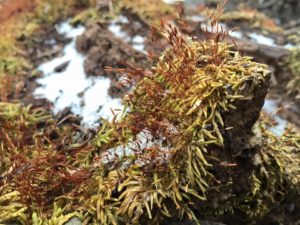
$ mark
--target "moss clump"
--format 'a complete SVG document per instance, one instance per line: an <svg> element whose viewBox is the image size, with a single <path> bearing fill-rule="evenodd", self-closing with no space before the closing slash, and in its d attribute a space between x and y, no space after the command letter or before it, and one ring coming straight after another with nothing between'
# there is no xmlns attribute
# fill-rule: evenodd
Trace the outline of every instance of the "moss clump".
<svg viewBox="0 0 300 225"><path fill-rule="evenodd" d="M245 84L254 79L263 82L267 73L264 65L252 62L250 58L241 56L236 52L230 50L231 46L219 41L220 33L210 40L200 41L190 39L181 34L176 28L166 25L163 31L171 46L157 60L156 65L149 71L137 68L128 69L125 80L136 86L124 100L127 110L121 120L102 127L94 142L96 147L88 146L78 149L71 155L53 150L56 145L50 141L46 146L37 144L26 146L26 153L19 165L31 164L30 170L25 167L20 174L14 175L4 188L3 195L16 191L22 195L20 202L25 202L34 213L40 208L56 204L66 215L74 210L85 212L84 218L100 224L141 223L146 220L159 223L165 217L181 218L187 216L197 221L193 207L194 201L207 202L207 191L215 184L214 175L210 171L213 166L208 160L211 156L211 151L223 149L225 129L222 114L235 110L234 102L245 98L241 93ZM73 177L71 171L81 171L88 168L90 179L82 183L78 182L77 188L71 182L83 177ZM64 187L62 192L50 192L56 185ZM36 186L28 186L21 178L25 176ZM51 208L47 207L45 218L53 216ZM28 174L33 169L39 176L32 177ZM57 166L58 158L63 159L63 164ZM30 211L26 211L27 218L32 218ZM42 148L35 154L37 146ZM47 224L47 219L39 218ZM39 138L34 143L40 143Z"/></svg>
<svg viewBox="0 0 300 225"><path fill-rule="evenodd" d="M8 33L6 33L0 36L0 101L6 101L8 94L9 96L12 92L14 80L15 81L18 79L24 70L30 67L28 62L21 54L20 46L17 44L15 39L16 37Z"/></svg>
<svg viewBox="0 0 300 225"><path fill-rule="evenodd" d="M124 100L128 111L120 122L116 122L107 132L100 132L95 141L100 151L100 157L104 159L108 155L112 164L106 178L95 174L94 183L99 180L99 188L88 203L91 208L99 206L100 222L109 224L118 221L119 217L128 222L139 222L146 211L149 218L157 222L165 216L180 217L187 215L197 221L192 209L193 200L204 201L208 200L206 194L214 182L214 176L209 171L212 166L208 161L211 150L223 148L224 142L223 138L225 129L221 113L235 110L234 102L245 98L241 94L244 85L251 79L264 81L267 72L264 65L254 63L247 57L242 57L236 52L230 50L230 46L215 39L204 41L192 41L182 35L173 26L167 26L165 31L171 47L165 51L151 70L135 69L127 71L127 80L133 81L135 88ZM120 195L118 199L112 200L114 191L116 185L120 186L117 191Z"/></svg>
<svg viewBox="0 0 300 225"><path fill-rule="evenodd" d="M0 170L1 174L9 169L13 162L10 157L12 157L13 153L18 152L18 146L22 145L26 136L31 132L26 133L26 130L32 130L33 126L38 123L47 119L49 119L49 115L47 115L41 111L31 111L29 107L25 108L20 106L19 104L7 103L0 103L0 122L1 126L0 131L1 136L0 143L1 161Z"/></svg>
<svg viewBox="0 0 300 225"><path fill-rule="evenodd" d="M74 134L74 129L69 126L58 125L47 112L37 109L33 109L29 107L25 108L17 104L5 103L0 103L0 158L1 162L0 169L1 178L0 183L0 222L3 223L13 221L17 221L23 224L62 224L75 216L81 218L80 212L70 212L66 213L66 209L70 210L68 198L65 196L68 192L72 196L71 192L76 193L81 193L80 184L86 180L89 176L88 170L84 166L78 167L79 162L74 158L71 152L67 153L66 148L72 151L85 148L75 145ZM62 208L58 205L64 205Z"/></svg>

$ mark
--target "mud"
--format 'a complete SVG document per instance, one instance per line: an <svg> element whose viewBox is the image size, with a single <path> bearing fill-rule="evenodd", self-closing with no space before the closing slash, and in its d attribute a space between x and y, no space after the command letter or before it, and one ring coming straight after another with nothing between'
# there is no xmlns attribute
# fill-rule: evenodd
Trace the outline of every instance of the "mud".
<svg viewBox="0 0 300 225"><path fill-rule="evenodd" d="M64 37L58 33L56 27L49 26L45 26L40 30L32 36L22 35L18 37L18 41L20 45L24 46L24 52L21 53L30 61L31 66L29 67L23 68L23 72L16 77L15 86L14 90L11 94L8 99L10 101L18 101L25 105L30 105L35 108L35 107L47 109L51 109L51 103L45 99L36 99L33 95L34 90L39 86L36 82L36 79L42 75L37 69L38 65L59 55L62 54L63 46L71 40Z"/></svg>
<svg viewBox="0 0 300 225"><path fill-rule="evenodd" d="M144 68L151 66L147 61L147 56L144 47L144 40L143 36L147 33L147 29L144 26L142 34L139 33L142 27L139 21L133 21L134 15L127 17L123 16L108 24L101 25L95 24L89 25L83 35L82 35L77 38L76 45L78 51L86 55L86 59L84 63L84 67L85 71L88 76L101 76L108 77L112 80L109 92L110 97L122 97L129 88L121 87L118 83L120 80L119 72L114 72L113 70L125 68L130 64L134 64Z"/></svg>
<svg viewBox="0 0 300 225"><path fill-rule="evenodd" d="M147 61L145 38L149 38L149 31L147 25L136 15L123 10L121 15L109 23L100 24L96 23L86 25L85 32L76 38L76 49L85 57L83 66L86 77L96 77L91 80L97 80L97 77L110 78L108 93L110 97L120 99L128 91L128 87L121 87L119 83L120 79L119 73L112 70L126 68L128 64L135 64L145 68L152 66ZM19 41L24 47L26 56L34 66L26 72L31 75L25 79L21 79L17 86L19 90L11 99L17 99L26 105L33 105L33 107L42 107L49 110L53 109L55 114L60 111L64 111L64 107L60 107L56 108L56 97L47 99L44 93L38 97L33 93L37 90L40 90L46 84L37 80L41 80L46 75L41 73L40 66L56 58L64 57L64 49L73 39L65 35L60 31L59 23L55 26L49 26L45 25L34 36L28 37L24 35L19 37ZM88 88L84 89L78 93L78 97L83 99L77 104L77 100L72 100L74 103L64 104L67 110L70 105L76 104L80 107L88 107L88 102L92 103L84 97L94 95L98 98L102 98L97 94L96 86L99 92L103 92L105 88L100 86L93 81L94 88ZM54 73L58 75L65 73L72 64L67 58L66 60L52 65L46 73ZM72 113L78 114L78 110L71 110ZM61 92L61 97L65 94ZM102 106L97 111L101 110Z"/></svg>

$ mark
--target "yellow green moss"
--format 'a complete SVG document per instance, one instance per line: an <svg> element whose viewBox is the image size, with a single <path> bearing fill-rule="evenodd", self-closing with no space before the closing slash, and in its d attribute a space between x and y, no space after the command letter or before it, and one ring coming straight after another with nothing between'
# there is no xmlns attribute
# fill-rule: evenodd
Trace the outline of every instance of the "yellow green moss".
<svg viewBox="0 0 300 225"><path fill-rule="evenodd" d="M0 113L0 121L5 125L0 128L1 134L5 134L0 142L1 157L6 160L1 172L4 182L0 190L0 219L2 223L14 220L27 224L51 225L64 223L75 216L88 224L142 224L144 220L158 225L163 218L170 217L180 219L187 217L199 222L193 210L194 202L209 204L208 193L215 188L222 194L227 194L234 183L229 179L222 185L217 185L212 170L214 165L208 160L214 157L211 152L215 150L224 151L224 131L231 128L225 127L222 114L236 110L235 103L248 97L241 94L242 89L254 80L264 82L268 73L266 66L252 61L250 57L244 57L232 50L232 46L222 42L223 33L219 33L208 40L201 41L188 38L171 25L164 25L163 34L168 40L169 46L156 61L155 66L148 70L141 68L127 68L125 80L135 88L124 98L125 109L120 118L111 123L105 122L92 142L76 143L73 138L74 127L58 127L54 121L49 121L44 113L31 111L17 105L7 104ZM248 220L252 221L267 214L272 204L280 202L290 191L299 185L299 169L298 134L294 132L285 133L282 137L272 136L268 131L268 122L262 122L257 125L263 140L262 148L256 154L255 167L248 178L249 190L241 196L229 195L215 210L203 209L202 214L220 215L238 210L245 212ZM57 133L58 139L52 140L50 136L53 131ZM48 123L41 129L37 128L38 122Z"/></svg>
<svg viewBox="0 0 300 225"><path fill-rule="evenodd" d="M290 49L290 53L285 62L283 65L283 66L287 66L290 71L292 76L287 86L288 92L291 93L296 93L296 98L300 98L300 52L300 40L298 35L297 35L290 37L290 39L295 42L295 46L291 48Z"/></svg>
<svg viewBox="0 0 300 225"><path fill-rule="evenodd" d="M136 80L135 89L124 99L127 109L121 120L103 127L94 141L96 148L89 147L89 157L81 157L88 152L84 151L72 157L70 162L76 163L78 170L88 165L93 168L90 179L83 185L83 196L72 197L72 191L63 197L64 201L60 201L59 208L65 208L64 204L69 204L67 212L72 204L78 204L85 214L85 219L90 218L94 223L109 224L116 224L121 221L129 223L139 223L141 217L146 217L157 223L164 217L176 217L180 218L185 215L198 221L190 205L191 200L196 198L200 201L206 201L206 190L212 185L213 175L207 170L211 167L206 158L209 148L218 148L223 146L223 137L222 132L224 125L221 113L235 109L234 102L245 97L239 93L245 82L253 79L264 81L267 72L264 65L252 62L250 58L241 56L236 52L230 50L231 46L214 40L200 41L193 41L181 34L173 27L165 27L164 31L171 45L158 60L157 64L149 71L138 70L128 71L128 77L135 75L143 78ZM141 138L151 145L143 146ZM73 157L82 161L78 164ZM145 137L140 137L141 133L145 133ZM36 160L34 155L31 160ZM118 193L116 198L114 192ZM43 172L43 176L48 175Z"/></svg>
<svg viewBox="0 0 300 225"><path fill-rule="evenodd" d="M144 78L137 81L134 90L125 99L129 111L120 122L114 123L115 129L99 133L96 139L97 146L103 158L105 154L125 154L114 159L117 167L109 171L107 177L100 177L96 175L93 182L100 187L88 203L89 207L99 207L97 213L101 222L105 224L114 224L120 216L128 222L132 221L138 223L140 217L146 213L148 218L157 221L163 216L180 217L185 214L197 221L195 216L188 203L194 198L206 202L206 193L212 182L212 175L207 171L211 166L206 159L208 148L223 147L223 137L221 133L224 125L221 113L235 109L234 102L245 97L240 94L240 88L250 79L264 80L267 73L264 65L254 63L247 57L242 57L236 52L230 50L230 45L212 40L204 41L195 41L189 40L177 33L174 28L170 28L168 37L172 47L164 52L154 67L149 71L129 71L129 77L135 76ZM113 200L112 194L117 183L121 194L118 199ZM151 142L150 147L135 143L139 141L141 132L147 133L142 137L144 142ZM107 140L112 141L117 148L113 148L107 144ZM112 211L107 211L108 206L114 206ZM159 140L165 140L159 146ZM175 212L171 210L172 206L176 208ZM99 185L95 182L100 178ZM125 163L125 169L121 165Z"/></svg>
<svg viewBox="0 0 300 225"><path fill-rule="evenodd" d="M147 24L154 24L158 25L160 21L160 19L167 16L174 17L177 15L176 10L171 6L165 3L161 0L123 0L119 2L122 9L128 10L132 13L136 14Z"/></svg>
<svg viewBox="0 0 300 225"><path fill-rule="evenodd" d="M211 209L206 211L207 215L221 216L235 213L236 211L244 213L243 223L252 224L268 215L275 208L288 199L296 198L300 193L300 171L298 166L300 162L299 140L299 131L292 126L288 127L282 136L276 136L269 130L273 125L270 120L266 115L262 115L256 125L256 134L262 143L258 152L253 157L252 161L253 171L249 174L242 174L247 178L248 192L238 195L231 193L232 184L232 180L229 179L228 183L218 187L218 192L227 194L226 198L220 202L217 209Z"/></svg>

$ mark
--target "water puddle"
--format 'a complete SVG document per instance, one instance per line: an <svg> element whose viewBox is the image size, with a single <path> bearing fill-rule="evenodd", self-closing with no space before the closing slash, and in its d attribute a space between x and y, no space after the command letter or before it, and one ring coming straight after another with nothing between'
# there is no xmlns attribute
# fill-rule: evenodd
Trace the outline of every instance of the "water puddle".
<svg viewBox="0 0 300 225"><path fill-rule="evenodd" d="M242 39L244 36L242 32L236 31L229 31L229 35L232 37L239 39Z"/></svg>
<svg viewBox="0 0 300 225"><path fill-rule="evenodd" d="M123 24L128 24L130 23L127 17L122 15L121 15L112 21L108 28L116 37L120 38L131 45L135 50L140 51L146 53L145 49L144 38L140 35L131 36L121 28Z"/></svg>
<svg viewBox="0 0 300 225"><path fill-rule="evenodd" d="M275 40L269 37L256 33L252 33L248 35L250 36L249 37L256 42L260 44L276 47L277 45L275 44Z"/></svg>
<svg viewBox="0 0 300 225"><path fill-rule="evenodd" d="M277 45L275 40L273 38L254 32L249 33L245 34L243 32L237 31L232 31L228 29L226 25L222 23L220 23L218 29L228 30L229 32L229 36L239 39L248 38L253 41L259 44L265 45L273 47L281 47L287 49L291 49L294 45L289 43L284 45ZM163 0L164 2L168 4L175 5L179 3L185 3L183 4L187 7L191 6L194 7L200 4L204 5L206 1L202 0ZM189 15L191 16L187 16L187 19L194 22L206 22L208 18L204 16L200 15ZM214 30L206 24L201 24L202 27L205 31L206 27L209 32L215 31L217 30Z"/></svg>
<svg viewBox="0 0 300 225"><path fill-rule="evenodd" d="M276 123L276 125L268 129L274 134L278 136L281 136L284 132L288 124L287 120L283 119L276 114L276 112L278 109L278 104L279 102L273 99L266 99L263 107L263 111L265 112L273 118Z"/></svg>
<svg viewBox="0 0 300 225"><path fill-rule="evenodd" d="M292 49L296 47L298 47L294 44L289 43L285 45L284 44L284 48L288 49Z"/></svg>
<svg viewBox="0 0 300 225"><path fill-rule="evenodd" d="M248 34L249 38L259 44L265 45L273 47L279 47L287 49L294 47L294 45L290 43L288 43L284 45L280 45L276 44L276 42L273 38L260 34L254 32L250 34Z"/></svg>
<svg viewBox="0 0 300 225"><path fill-rule="evenodd" d="M77 52L75 42L77 36L83 34L85 28L81 26L74 28L67 22L65 22L60 24L56 27L57 31L67 37L72 39L70 43L65 46L63 51L63 55L53 59L40 65L38 68L44 74L43 78L37 79L37 83L41 86L35 90L34 94L36 97L45 98L53 103L53 110L55 114L67 107L70 107L72 112L77 115L81 116L85 125L92 126L96 125L100 118L101 117L109 120L113 118L113 114L110 109L122 109L121 99L117 98L111 98L108 93L108 91L111 82L109 78L101 77L87 77L84 70L84 64L85 56ZM58 72L57 68L63 65L66 67L64 71Z"/></svg>

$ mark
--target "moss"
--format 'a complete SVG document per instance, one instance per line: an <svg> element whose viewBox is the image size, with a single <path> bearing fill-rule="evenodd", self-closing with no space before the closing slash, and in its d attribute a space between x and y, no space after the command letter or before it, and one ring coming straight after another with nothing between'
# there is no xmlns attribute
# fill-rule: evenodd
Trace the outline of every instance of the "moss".
<svg viewBox="0 0 300 225"><path fill-rule="evenodd" d="M88 21L96 22L94 21L99 21L99 13L97 9L95 8L92 8L85 10L79 14L72 18L72 23L75 24L79 23L84 24L90 22Z"/></svg>
<svg viewBox="0 0 300 225"><path fill-rule="evenodd" d="M65 1L53 0L40 0L38 3L36 8L31 17L34 18L34 23L38 23L38 24L42 23L53 24L59 20L66 19L70 15L70 11L77 7L78 8L79 7L83 9L88 8L92 8L96 7L97 1L93 0L69 0Z"/></svg>
<svg viewBox="0 0 300 225"><path fill-rule="evenodd" d="M299 133L295 128L291 127L287 128L284 134L279 137L271 133L268 129L269 125L263 119L260 123L260 128L265 142L257 158L259 167L255 172L260 184L258 190L255 195L251 196L251 201L255 202L256 208L248 209L248 213L251 217L256 219L266 215L272 210L277 207L283 202L290 198L296 198L300 193L300 171L298 167L300 162L299 141Z"/></svg>
<svg viewBox="0 0 300 225"><path fill-rule="evenodd" d="M254 78L263 81L267 72L264 65L252 62L249 58L240 56L237 52L230 50L231 46L213 39L204 41L193 41L181 34L174 27L166 26L163 31L168 38L171 47L165 51L151 70L132 69L127 71L127 78L135 82L135 88L124 100L127 107L120 121L116 121L103 127L94 141L96 148L87 147L89 150L88 157L81 157L87 154L86 150L79 152L65 162L74 170L80 170L87 166L93 166L91 177L82 187L84 198L79 195L72 196L76 191L71 189L60 196L44 198L46 194L54 184L49 179L49 173L54 173L51 180L58 184L62 182L61 173L71 177L64 167L56 171L56 164L48 158L65 157L58 152L49 153L40 150L38 155L34 155L27 150L30 156L25 156L22 164L30 162L32 168L38 176L34 178L25 174L29 172L26 168L20 175L27 176L30 181L43 189L31 187L30 190L16 175L10 187L16 186L18 191L29 201L30 207L34 210L38 205L38 199L44 204L50 205L54 204L56 198L64 200L58 202L60 208L65 208L63 204L69 204L65 212L69 212L71 205L77 202L86 213L85 218L90 218L94 223L113 224L123 221L130 223L139 223L145 217L157 222L163 218L170 216L180 218L185 215L198 221L191 206L194 197L200 201L206 201L206 192L213 182L213 175L209 171L212 165L208 162L206 157L211 148L223 148L223 139L224 125L221 113L235 109L234 101L245 98L240 93L245 83ZM42 147L53 150L52 145ZM49 198L53 200L48 203Z"/></svg>
<svg viewBox="0 0 300 225"><path fill-rule="evenodd" d="M161 0L140 1L136 0L133 1L125 0L120 1L111 1L110 4L103 4L103 7L92 7L87 9L83 11L72 19L72 23L82 23L93 22L106 23L110 21L119 14L123 12L128 12L132 14L137 16L140 20L146 24L158 26L162 17L168 17L175 18L176 14L175 8L165 3ZM102 8L109 8L105 10Z"/></svg>
<svg viewBox="0 0 300 225"><path fill-rule="evenodd" d="M13 39L17 37L14 37L10 36L10 34L5 34L0 36L0 76L3 80L5 76L17 76L23 68L25 68L29 67L29 63L28 62L20 53L21 53L20 46L16 44L16 40ZM0 87L1 89L1 85L0 83Z"/></svg>
<svg viewBox="0 0 300 225"><path fill-rule="evenodd" d="M78 217L87 224L158 224L167 218L178 219L190 218L198 222L197 216L218 216L234 214L241 211L245 214L244 223L252 223L270 212L273 205L279 204L295 189L299 188L299 169L298 135L295 130L287 132L281 137L277 137L268 132L269 121L262 120L257 128L261 134L261 145L250 149L255 153L254 158L238 159L227 149L225 140L228 130L233 129L224 125L224 115L233 113L238 110L236 103L249 100L258 84L266 82L269 73L265 65L253 62L250 57L244 57L232 50L232 46L222 42L227 32L214 33L210 39L201 41L189 38L171 25L164 24L161 32L168 42L168 47L155 61L155 66L148 70L142 68L130 67L125 70L124 85L132 86L131 92L124 98L125 110L112 122L105 122L92 142L88 139L80 142L74 141L76 126L59 126L46 113L12 104L6 104L0 112L0 121L5 125L0 127L0 147L3 164L1 172L0 222L16 220L24 224L62 224L74 216ZM211 27L217 26L217 16L212 18ZM234 163L224 161L224 154ZM37 125L41 122L46 124L41 128ZM223 179L218 181L220 172Z"/></svg>
<svg viewBox="0 0 300 225"><path fill-rule="evenodd" d="M264 65L254 63L250 59L230 50L231 46L214 40L200 41L190 40L183 36L173 27L167 27L165 31L171 47L164 52L154 67L149 71L138 69L129 70L126 78L133 81L135 88L125 99L128 111L120 122L116 122L113 130L109 129L105 132L101 131L96 139L97 146L103 153L99 156L110 155L110 161L115 162L105 178L95 174L95 186L99 178L99 189L95 189L95 194L88 203L90 210L100 204L97 213L101 222L105 224L112 224L121 217L128 222L132 221L138 223L142 215L146 214L148 218L158 222L165 216L180 217L185 214L197 221L191 207L193 198L205 202L207 191L213 183L213 175L209 172L212 165L207 160L209 150L215 148L222 148L224 143L223 137L224 125L221 113L235 109L234 102L245 98L241 94L242 87L251 79L264 80L267 73ZM120 197L113 201L112 193L117 183L119 187ZM107 149L108 141L116 142L119 147ZM114 206L112 211L107 211L106 207Z"/></svg>
<svg viewBox="0 0 300 225"><path fill-rule="evenodd" d="M273 210L277 210L282 211L281 204L290 199L297 199L300 193L300 171L298 167L300 161L299 142L299 133L294 127L288 127L282 136L275 136L269 129L273 126L268 117L262 115L256 125L257 127L256 135L260 134L260 139L262 140L262 144L258 151L256 151L250 159L241 166L246 167L250 167L248 170L244 170L240 167L244 172L240 173L243 177L235 177L238 171L234 171L232 175L227 179L227 183L212 188L211 192L215 195L221 195L218 201L218 207L216 208L211 205L206 209L207 216L230 217L234 222L236 215L238 215L239 224L255 224L259 221L263 221ZM243 191L238 194L232 190L237 188L234 183L237 185L244 185ZM243 182L237 181L245 179ZM284 216L280 219L284 220Z"/></svg>
<svg viewBox="0 0 300 225"><path fill-rule="evenodd" d="M300 40L298 36L297 35L289 38L295 42L295 46L290 49L290 54L285 61L284 64L291 72L292 77L287 85L288 92L291 93L296 93L296 98L299 98L300 88Z"/></svg>
<svg viewBox="0 0 300 225"><path fill-rule="evenodd" d="M298 129L291 125L287 128L282 136L278 137L271 133L268 129L269 125L265 118L261 123L261 129L263 136L266 141L266 143L263 149L265 153L273 155L275 161L278 167L278 171L281 175L282 180L287 179L290 183L292 188L300 189L300 171L298 167L300 158L299 150L300 142L300 138Z"/></svg>
<svg viewBox="0 0 300 225"><path fill-rule="evenodd" d="M138 15L145 23L146 24L153 24L158 25L161 19L161 18L169 16L170 17L175 17L176 15L176 10L171 6L165 3L161 0L130 0L122 0L124 1L120 1L120 8L127 10L128 10L132 13Z"/></svg>
<svg viewBox="0 0 300 225"><path fill-rule="evenodd" d="M76 187L88 177L88 170L83 166L79 168L74 161L72 154L59 151L63 144L75 149L79 146L68 144L74 135L70 126L55 127L55 122L48 113L39 109L25 108L17 104L7 103L0 103L0 122L1 126L0 131L0 155L1 163L0 170L1 176L0 185L0 222L18 221L22 224L63 224L71 218L75 216L81 218L82 216L80 212L70 212L70 200L63 196L67 193L81 191ZM39 128L41 124L47 124L46 127ZM62 202L64 206L60 207Z"/></svg>

